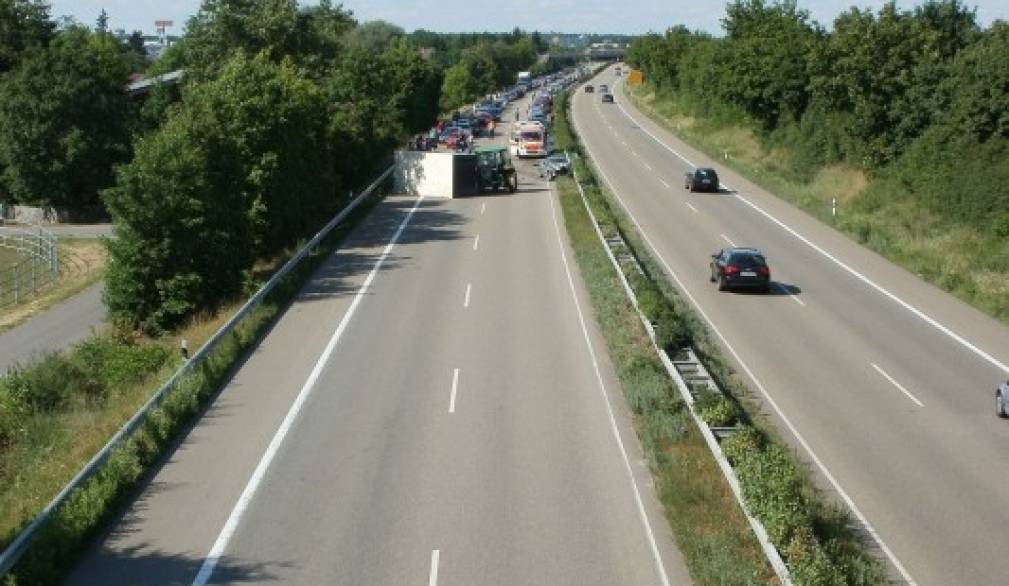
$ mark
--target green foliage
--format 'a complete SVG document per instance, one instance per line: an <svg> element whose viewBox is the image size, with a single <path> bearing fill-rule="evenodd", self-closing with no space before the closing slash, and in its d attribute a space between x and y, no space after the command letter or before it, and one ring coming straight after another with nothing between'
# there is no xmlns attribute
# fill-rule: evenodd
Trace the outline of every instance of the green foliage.
<svg viewBox="0 0 1009 586"><path fill-rule="evenodd" d="M55 25L50 19L50 3L44 0L0 0L0 75L14 69L26 53L33 53L45 47L54 35Z"/></svg>
<svg viewBox="0 0 1009 586"><path fill-rule="evenodd" d="M178 111L159 131L138 141L135 159L118 171L118 184L103 195L117 225L117 238L107 241L110 257L106 278L105 301L114 320L153 331L175 325L194 311L211 308L239 290L241 271L252 263L252 230L249 224L248 201L236 185L243 183L243 163L232 142L216 133L211 113L194 106Z"/></svg>
<svg viewBox="0 0 1009 586"><path fill-rule="evenodd" d="M695 406L699 416L710 426L715 427L728 427L733 425L738 421L739 415L738 409L734 403L726 397L720 394L712 393L704 393L698 400Z"/></svg>
<svg viewBox="0 0 1009 586"><path fill-rule="evenodd" d="M228 63L238 51L252 55L262 54L270 61L277 63L290 58L313 75L318 75L330 67L339 54L342 37L353 28L354 22L349 13L339 5L334 7L329 0L324 0L310 9L299 10L297 0L204 0L198 13L188 21L184 55L188 74L198 79L209 79Z"/></svg>
<svg viewBox="0 0 1009 586"><path fill-rule="evenodd" d="M0 163L4 167L2 181L16 201L80 208L99 204L99 191L113 182L112 167L129 156L127 120L128 106L123 89L128 73L126 62L115 40L107 36L93 34L82 28L71 28L61 32L49 46L25 55L18 67L8 75L0 86Z"/></svg>
<svg viewBox="0 0 1009 586"><path fill-rule="evenodd" d="M348 48L367 52L380 53L386 50L395 42L405 36L405 32L401 27L382 20L376 20L363 23L349 31L345 37L345 43Z"/></svg>
<svg viewBox="0 0 1009 586"><path fill-rule="evenodd" d="M490 42L485 41L461 50L458 60L446 70L442 90L441 107L443 111L451 110L504 87L514 83L518 72L532 67L536 61L536 53L533 42L526 36L522 36L510 43L500 39Z"/></svg>
<svg viewBox="0 0 1009 586"><path fill-rule="evenodd" d="M732 82L718 88L724 99L742 107L768 128L776 127L781 120L797 119L805 109L808 98L807 54L818 37L818 31L810 24L808 11L798 9L794 0L787 0L767 6L763 0L736 0L726 6L726 16L722 22L727 34L721 77Z"/></svg>

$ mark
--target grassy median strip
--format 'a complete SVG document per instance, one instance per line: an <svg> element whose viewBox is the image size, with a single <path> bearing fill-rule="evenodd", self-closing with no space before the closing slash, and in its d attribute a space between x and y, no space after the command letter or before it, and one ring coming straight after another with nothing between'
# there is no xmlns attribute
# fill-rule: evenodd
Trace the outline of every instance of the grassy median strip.
<svg viewBox="0 0 1009 586"><path fill-rule="evenodd" d="M239 300L214 314L193 320L189 326L159 339L121 337L113 332L96 335L66 353L47 355L0 378L0 529L5 547L103 446L108 439L139 409L182 363L177 351L179 339L186 339L194 350L204 343L243 303ZM326 260L352 228L375 206L376 197L361 205L323 241L318 250L284 278L261 305L249 315L154 410L131 439L121 445L99 471L60 507L4 581L5 586L55 584L64 578L85 548L129 499L145 475L171 450L179 435L192 426L246 354L253 348L319 265ZM288 256L265 262L248 275L248 293L253 293Z"/></svg>
<svg viewBox="0 0 1009 586"><path fill-rule="evenodd" d="M643 312L656 327L659 345L673 358L684 347L691 346L726 395L700 396L695 408L709 426L734 426L737 433L720 443L739 480L747 507L764 525L797 584L876 584L886 582L882 566L864 551L862 540L853 530L847 512L831 504L814 488L808 471L760 418L749 415L756 412L745 384L721 356L721 351L703 322L673 288L628 218L620 211L596 179L584 155L574 163L589 202L605 237L620 236L643 271L628 263L621 264ZM685 406L674 409L657 400L641 402L636 378L620 376L630 402L640 420L639 431L658 478L679 483L662 482L662 497L680 544L698 582L724 584L763 581L763 577L722 574L703 557L691 551L691 540L705 529L677 520L677 503L672 494L689 494L696 475L670 476L668 467L678 465L666 450L682 428L691 429L692 420L664 415L669 412L684 413ZM706 447L701 443L713 475L710 481L722 485L721 493L708 487L707 494L693 495L700 501L710 500L708 515L727 517L730 510L740 519L743 527L734 529L749 536L758 557L763 555ZM557 113L555 137L560 148L581 152L563 104ZM623 344L610 342L616 364L624 364ZM596 304L606 334L618 341L621 334L608 331L604 307ZM616 290L613 295L625 295L611 268L609 280ZM561 183L562 201L570 198L573 184ZM595 277L582 268L592 293ZM597 250L609 264L601 245L593 233ZM639 320L627 318L624 328ZM568 225L574 241L578 232L572 228ZM648 391L647 396L660 397L655 391ZM659 366L668 387L668 376ZM744 551L734 553L745 560ZM648 353L655 357L649 344Z"/></svg>
<svg viewBox="0 0 1009 586"><path fill-rule="evenodd" d="M608 348L626 397L635 415L637 433L646 452L668 520L674 530L677 545L686 559L693 578L698 584L747 584L773 582L774 575L711 454L663 367L596 234L573 180L560 177L558 187L566 225L582 277L587 286L596 318L607 341Z"/></svg>

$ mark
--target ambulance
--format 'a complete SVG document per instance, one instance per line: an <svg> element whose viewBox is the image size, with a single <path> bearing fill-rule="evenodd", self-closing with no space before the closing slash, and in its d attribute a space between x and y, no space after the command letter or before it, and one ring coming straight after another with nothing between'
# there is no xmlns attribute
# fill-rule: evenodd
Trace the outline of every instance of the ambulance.
<svg viewBox="0 0 1009 586"><path fill-rule="evenodd" d="M541 122L517 122L512 126L509 144L511 155L521 158L544 157L548 156L546 141L546 128Z"/></svg>

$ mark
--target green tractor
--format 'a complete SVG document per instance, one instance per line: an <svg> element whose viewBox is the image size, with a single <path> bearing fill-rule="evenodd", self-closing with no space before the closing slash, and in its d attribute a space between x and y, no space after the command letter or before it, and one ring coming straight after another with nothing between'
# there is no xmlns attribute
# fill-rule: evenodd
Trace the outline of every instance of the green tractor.
<svg viewBox="0 0 1009 586"><path fill-rule="evenodd" d="M507 148L503 146L489 146L479 148L474 151L477 157L478 185L480 191L492 190L497 191L503 187L507 188L509 193L514 193L519 185L516 171L511 161Z"/></svg>

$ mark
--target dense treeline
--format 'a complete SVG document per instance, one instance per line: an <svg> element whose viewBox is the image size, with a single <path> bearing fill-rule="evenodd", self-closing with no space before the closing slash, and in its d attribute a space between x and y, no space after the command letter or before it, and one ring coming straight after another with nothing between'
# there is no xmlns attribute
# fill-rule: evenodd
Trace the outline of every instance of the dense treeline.
<svg viewBox="0 0 1009 586"><path fill-rule="evenodd" d="M130 103L124 90L129 73L140 69L136 34L123 44L107 32L108 15L102 12L93 30L78 24L55 26L46 0L0 0L0 201L78 208L105 207L117 225L117 239L111 242L105 301L114 319L150 331L173 327L189 315L214 307L240 291L255 260L273 254L303 237L346 203L346 193L369 178L408 135L430 128L440 110L452 109L514 81L515 74L534 65L543 40L518 30L506 34L442 35L420 31L410 34L384 21L357 24L350 12L328 0L303 8L295 1L204 0L198 13L186 24L186 36L148 69L148 75L185 70L183 85L156 88L142 104Z"/></svg>
<svg viewBox="0 0 1009 586"><path fill-rule="evenodd" d="M416 43L431 50L431 56L446 70L440 105L445 112L482 96L514 83L518 72L531 69L536 63L538 54L545 51L546 47L538 32L528 35L519 29L515 29L510 33L437 34L422 30L413 32L409 37Z"/></svg>
<svg viewBox="0 0 1009 586"><path fill-rule="evenodd" d="M786 170L799 179L808 179L823 165L842 162L863 168L880 180L874 197L904 198L926 206L951 221L981 226L1009 234L1009 61L1009 23L997 22L985 30L978 25L975 12L956 0L929 1L910 10L899 10L893 2L876 11L852 8L838 16L828 32L792 1L736 0L727 6L722 39L678 27L639 39L630 49L627 60L642 70L657 92L677 95L705 116L731 121L750 120L770 147L783 146L793 155Z"/></svg>
<svg viewBox="0 0 1009 586"><path fill-rule="evenodd" d="M321 224L346 202L346 194L385 164L390 150L408 134L428 127L436 117L441 74L405 37L389 36L371 45L354 36L357 25L349 13L327 1L309 8L299 8L295 0L259 3L230 0L206 0L188 25L186 39L175 49L172 61L186 70L187 84L180 102L166 108L163 123L136 143L136 157L118 170L116 184L103 195L117 225L117 238L110 243L111 259L105 298L113 317L149 330L173 326L194 312L211 308L240 291L253 262L297 241Z"/></svg>

